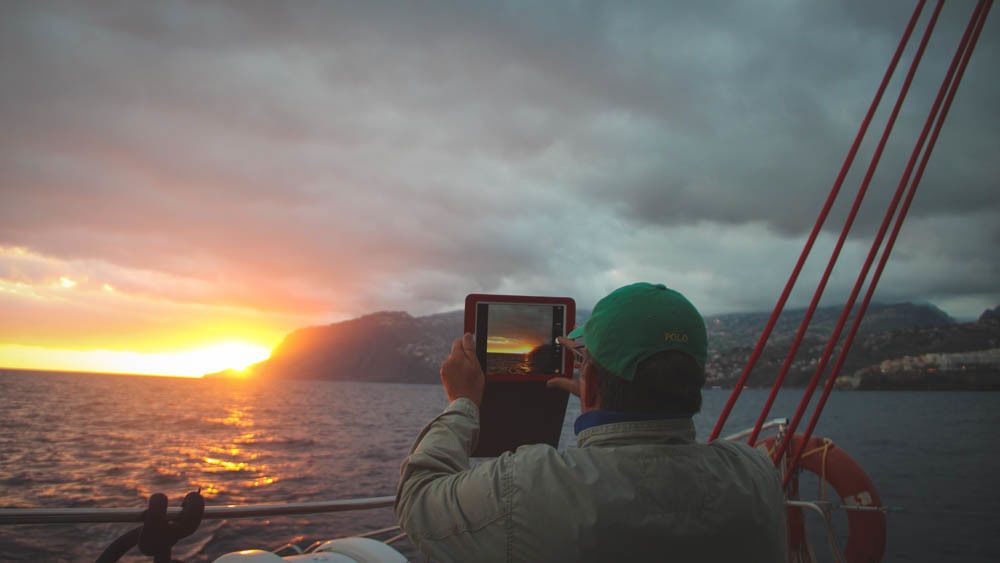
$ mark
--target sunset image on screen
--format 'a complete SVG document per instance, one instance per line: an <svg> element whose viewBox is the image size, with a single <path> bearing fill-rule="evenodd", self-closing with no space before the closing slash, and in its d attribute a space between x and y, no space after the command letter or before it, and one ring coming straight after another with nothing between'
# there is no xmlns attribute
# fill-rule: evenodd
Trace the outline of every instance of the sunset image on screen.
<svg viewBox="0 0 1000 563"><path fill-rule="evenodd" d="M489 306L488 313L486 356L487 362L487 372L512 375L549 374L558 372L560 352L553 338L553 324L554 308L561 316L561 307L546 304L494 303Z"/></svg>
<svg viewBox="0 0 1000 563"><path fill-rule="evenodd" d="M524 337L514 337L494 336L490 335L487 340L487 353L515 354L528 354L544 342Z"/></svg>

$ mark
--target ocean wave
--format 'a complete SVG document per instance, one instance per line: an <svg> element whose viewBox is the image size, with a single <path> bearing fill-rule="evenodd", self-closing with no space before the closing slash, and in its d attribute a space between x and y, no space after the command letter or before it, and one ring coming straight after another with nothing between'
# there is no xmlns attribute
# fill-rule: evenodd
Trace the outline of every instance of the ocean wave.
<svg viewBox="0 0 1000 563"><path fill-rule="evenodd" d="M33 485L34 480L31 474L27 472L23 472L7 477L0 478L0 486L7 487L23 487Z"/></svg>

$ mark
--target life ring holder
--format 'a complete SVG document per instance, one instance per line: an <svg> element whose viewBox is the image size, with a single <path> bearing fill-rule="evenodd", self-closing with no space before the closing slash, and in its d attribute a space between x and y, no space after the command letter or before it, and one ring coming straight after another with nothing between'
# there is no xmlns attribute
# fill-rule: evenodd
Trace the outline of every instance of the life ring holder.
<svg viewBox="0 0 1000 563"><path fill-rule="evenodd" d="M841 505L846 511L848 522L848 540L843 552L847 563L877 563L883 559L886 540L886 520L881 501L873 482L857 462L829 438L813 436L807 443L800 459L797 471L806 470L816 475L820 482L820 496L825 497L827 484L833 488L841 499ZM800 508L789 507L789 539L791 548L804 541L804 526ZM776 437L772 436L761 440L757 446L767 448L768 453L774 454ZM802 443L802 434L795 434L788 448L787 452L797 452ZM790 489L793 494L797 494L797 478Z"/></svg>

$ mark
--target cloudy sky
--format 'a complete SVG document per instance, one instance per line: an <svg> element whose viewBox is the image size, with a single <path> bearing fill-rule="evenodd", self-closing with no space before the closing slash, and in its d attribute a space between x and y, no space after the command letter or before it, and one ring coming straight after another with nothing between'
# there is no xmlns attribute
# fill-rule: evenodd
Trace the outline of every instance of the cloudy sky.
<svg viewBox="0 0 1000 563"><path fill-rule="evenodd" d="M842 161L914 4L908 1L854 2L313 2L3 2L0 15L0 365L147 370L141 359L213 347L268 348L293 328L391 308L422 314L458 309L469 291L572 295L584 308L618 285L638 280L660 281L685 293L706 313L771 309ZM1000 302L1000 118L1000 34L991 15L875 299L930 302L962 320ZM946 5L910 95L824 303L844 300L974 3L960 0ZM881 112L791 304L807 303L888 110ZM896 79L883 106L889 108L901 80Z"/></svg>

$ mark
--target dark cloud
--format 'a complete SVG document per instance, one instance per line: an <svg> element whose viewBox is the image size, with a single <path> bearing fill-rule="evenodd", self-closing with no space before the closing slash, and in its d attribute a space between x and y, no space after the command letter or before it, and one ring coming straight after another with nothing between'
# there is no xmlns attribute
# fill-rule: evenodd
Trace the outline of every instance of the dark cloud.
<svg viewBox="0 0 1000 563"><path fill-rule="evenodd" d="M617 284L644 278L675 280L710 310L769 308L832 181L912 6L907 3L696 3L594 4L326 3L9 4L0 8L0 124L0 245L24 247L56 260L102 263L116 272L151 272L186 281L187 287L142 287L180 301L266 308L329 319L385 307L427 312L458 306L467 291L565 293L590 302ZM900 264L886 297L961 301L964 315L997 299L996 243L1000 201L996 194L1000 84L994 75L999 49L989 21L900 241ZM912 143L971 6L950 2L875 182L847 255L859 263ZM823 237L829 245L867 160L861 158ZM843 296L852 279L837 276L830 295Z"/></svg>

